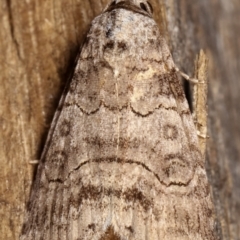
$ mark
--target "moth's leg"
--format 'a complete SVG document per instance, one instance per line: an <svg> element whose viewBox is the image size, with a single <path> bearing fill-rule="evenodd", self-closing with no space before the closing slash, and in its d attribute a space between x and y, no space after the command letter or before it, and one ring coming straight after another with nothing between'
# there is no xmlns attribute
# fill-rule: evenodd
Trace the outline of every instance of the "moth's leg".
<svg viewBox="0 0 240 240"><path fill-rule="evenodd" d="M175 68L174 68L176 72L180 74L181 76L187 80L196 84L199 82L198 79L194 78L191 78L190 76L179 70L179 68L175 66Z"/></svg>
<svg viewBox="0 0 240 240"><path fill-rule="evenodd" d="M194 121L197 131L200 149L203 155L205 155L207 136L207 61L208 63L207 58L205 53L201 50L195 61L195 78L191 78L186 74L182 72L176 67L175 68L176 71L187 80L192 82L196 84L193 85L193 117Z"/></svg>
<svg viewBox="0 0 240 240"><path fill-rule="evenodd" d="M34 165L35 165L39 164L39 160L31 160L30 159L29 164Z"/></svg>

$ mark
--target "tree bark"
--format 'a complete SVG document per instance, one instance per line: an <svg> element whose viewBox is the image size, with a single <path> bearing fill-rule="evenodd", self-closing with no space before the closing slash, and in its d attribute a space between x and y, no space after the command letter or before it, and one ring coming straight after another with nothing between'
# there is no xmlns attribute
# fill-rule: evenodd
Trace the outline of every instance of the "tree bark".
<svg viewBox="0 0 240 240"><path fill-rule="evenodd" d="M72 70L78 50L92 19L101 12L108 0L90 0L32 1L3 0L0 9L0 40L1 44L0 67L1 86L0 91L0 120L1 126L0 149L0 159L2 166L0 170L0 234L3 239L18 239L21 229L32 182L34 178L36 167L28 163L40 157L41 153L48 130L64 86ZM240 50L240 14L240 2L236 0L223 1L209 0L199 0L195 1L185 0L151 0L154 10L154 17L167 40L173 55L176 65L183 71L190 75L194 74L194 61L200 49L204 49L209 59L208 127L207 156L206 166L212 189L214 204L216 209L217 225L219 237L225 240L240 239L240 186L239 182L240 162L240 127L238 119L240 118L239 95L240 86L238 81L240 68L239 56Z"/></svg>

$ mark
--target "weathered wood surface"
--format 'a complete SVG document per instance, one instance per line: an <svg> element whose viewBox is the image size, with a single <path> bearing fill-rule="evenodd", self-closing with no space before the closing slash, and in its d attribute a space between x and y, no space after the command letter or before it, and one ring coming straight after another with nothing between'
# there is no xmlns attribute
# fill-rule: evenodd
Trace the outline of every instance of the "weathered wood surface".
<svg viewBox="0 0 240 240"><path fill-rule="evenodd" d="M65 83L71 71L80 44L92 19L98 14L108 1L89 0L61 1L31 1L3 0L0 9L0 24L1 28L0 39L0 77L1 81L0 96L0 121L1 125L0 148L0 160L2 166L0 170L0 235L2 239L17 239L23 223L24 211L28 198L31 184L34 173L34 168L28 161L39 159L49 126ZM239 123L240 113L240 87L239 83L240 67L239 57L240 49L239 34L240 24L240 3L236 0L223 1L205 0L198 1L182 0L178 1L168 0L152 0L156 20L167 39L175 61L181 70L193 75L195 58L201 47L207 51L209 58L209 77L208 120L207 167L212 188L218 221L219 236L223 239L240 239L240 206L240 181L239 177L240 167L240 127Z"/></svg>

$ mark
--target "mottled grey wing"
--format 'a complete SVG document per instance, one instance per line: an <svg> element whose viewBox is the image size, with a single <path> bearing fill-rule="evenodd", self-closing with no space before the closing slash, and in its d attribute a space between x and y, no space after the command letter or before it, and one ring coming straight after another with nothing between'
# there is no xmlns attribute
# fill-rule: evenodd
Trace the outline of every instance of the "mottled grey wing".
<svg viewBox="0 0 240 240"><path fill-rule="evenodd" d="M54 126L38 170L38 174L29 208L28 222L24 228L21 239L97 239L104 239L111 228L120 239L154 240L185 239L214 239L213 230L214 221L212 211L212 207L203 160L198 148L196 132L183 91L177 77L169 50L153 19L136 5L140 1L125 1L124 5L111 6L101 15L94 20L81 53L75 72L60 113Z"/></svg>

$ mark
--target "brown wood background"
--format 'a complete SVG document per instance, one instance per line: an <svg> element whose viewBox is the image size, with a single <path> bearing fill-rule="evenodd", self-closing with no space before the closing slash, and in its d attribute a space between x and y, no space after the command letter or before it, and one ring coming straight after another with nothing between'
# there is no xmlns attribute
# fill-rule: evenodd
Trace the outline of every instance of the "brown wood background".
<svg viewBox="0 0 240 240"><path fill-rule="evenodd" d="M24 211L28 198L31 184L34 174L34 168L28 161L39 159L49 126L65 83L73 67L73 63L90 22L101 10L109 0L1 0L0 7L0 165L0 239L11 240L18 239L24 216ZM213 194L217 217L217 224L220 238L226 240L240 239L240 95L240 0L222 0L151 0L155 14L155 18L161 30L169 43L175 62L179 68L190 75L194 73L194 60L202 47L207 53L209 58L208 130L207 165L209 179L212 185Z"/></svg>

